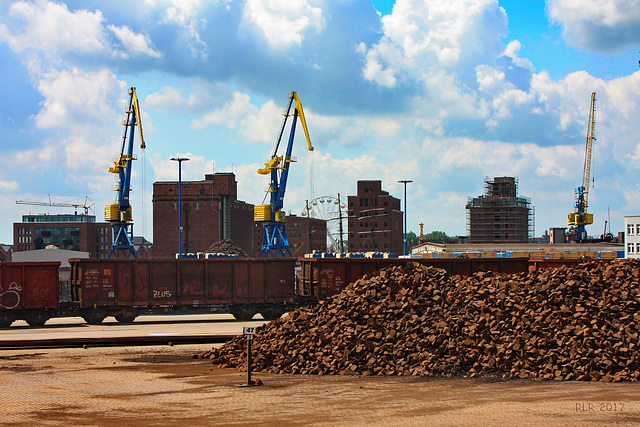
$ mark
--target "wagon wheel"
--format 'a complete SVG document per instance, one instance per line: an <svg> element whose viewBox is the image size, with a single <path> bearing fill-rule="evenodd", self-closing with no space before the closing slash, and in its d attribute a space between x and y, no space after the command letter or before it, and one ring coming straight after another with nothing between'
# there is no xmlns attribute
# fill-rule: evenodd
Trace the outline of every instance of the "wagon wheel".
<svg viewBox="0 0 640 427"><path fill-rule="evenodd" d="M252 320L252 319L256 313L256 309L252 305L248 304L236 306L231 309L231 313L237 320L244 321Z"/></svg>
<svg viewBox="0 0 640 427"><path fill-rule="evenodd" d="M101 324L104 319L106 316L102 311L95 309L90 309L82 314L82 316L86 323L93 325Z"/></svg>
<svg viewBox="0 0 640 427"><path fill-rule="evenodd" d="M37 311L30 313L26 319L26 321L30 326L34 327L43 326L50 317L47 311L41 310L37 310Z"/></svg>
<svg viewBox="0 0 640 427"><path fill-rule="evenodd" d="M285 312L286 311L284 307L277 306L273 306L263 310L259 312L263 317L266 320L274 320L280 318Z"/></svg>
<svg viewBox="0 0 640 427"><path fill-rule="evenodd" d="M133 310L127 310L114 316L116 320L120 323L127 323L125 324L133 323L135 319L138 315L137 311Z"/></svg>
<svg viewBox="0 0 640 427"><path fill-rule="evenodd" d="M7 328L12 324L14 320L13 316L5 312L5 313L0 312L0 328Z"/></svg>

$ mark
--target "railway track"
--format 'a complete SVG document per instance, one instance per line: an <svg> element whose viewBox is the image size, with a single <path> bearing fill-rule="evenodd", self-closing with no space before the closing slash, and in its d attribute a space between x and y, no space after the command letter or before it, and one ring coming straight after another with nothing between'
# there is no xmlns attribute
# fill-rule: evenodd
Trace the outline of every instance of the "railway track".
<svg viewBox="0 0 640 427"><path fill-rule="evenodd" d="M0 339L0 350L5 350L21 348L55 348L78 347L133 346L168 345L191 344L216 344L223 343L235 337L235 335L225 334L182 335L174 334L154 334L152 335L129 336L115 337L84 337L40 339L14 339L6 340Z"/></svg>

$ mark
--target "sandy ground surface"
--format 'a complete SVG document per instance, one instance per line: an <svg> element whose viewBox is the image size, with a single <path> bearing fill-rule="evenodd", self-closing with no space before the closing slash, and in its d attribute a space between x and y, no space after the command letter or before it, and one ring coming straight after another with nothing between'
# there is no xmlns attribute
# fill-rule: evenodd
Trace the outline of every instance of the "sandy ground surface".
<svg viewBox="0 0 640 427"><path fill-rule="evenodd" d="M83 426L254 425L387 425L391 426L416 425L640 425L640 383L543 382L516 380L506 382L459 378L357 377L253 374L253 379L259 379L265 384L258 387L242 387L248 378L245 372L216 368L207 360L192 359L192 355L211 349L210 345L158 347L8 350L0 350L0 426L45 425Z"/></svg>

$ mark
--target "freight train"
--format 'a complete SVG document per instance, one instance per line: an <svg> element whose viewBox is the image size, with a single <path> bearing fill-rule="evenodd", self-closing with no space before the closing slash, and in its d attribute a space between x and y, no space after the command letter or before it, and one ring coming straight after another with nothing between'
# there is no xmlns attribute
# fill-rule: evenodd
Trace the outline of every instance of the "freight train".
<svg viewBox="0 0 640 427"><path fill-rule="evenodd" d="M138 315L165 312L192 313L231 313L237 320L251 320L257 312L267 320L275 319L296 306L314 304L342 291L348 284L385 267L410 262L417 262L442 268L451 274L466 275L481 271L514 273L582 262L578 260L562 260L532 261L527 258L431 259L267 258L224 258L216 259L70 259L71 273L68 289L59 285L58 274L59 262L32 262L0 263L0 327L8 327L16 320L25 320L30 326L42 326L50 317L81 316L88 324L99 324L108 316L114 316L119 323L131 323ZM296 264L301 268L296 276Z"/></svg>

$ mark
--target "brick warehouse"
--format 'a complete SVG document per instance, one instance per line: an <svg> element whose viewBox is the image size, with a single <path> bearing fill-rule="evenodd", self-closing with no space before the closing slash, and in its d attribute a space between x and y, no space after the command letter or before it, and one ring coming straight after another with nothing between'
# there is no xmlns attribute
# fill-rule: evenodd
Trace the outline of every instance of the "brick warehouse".
<svg viewBox="0 0 640 427"><path fill-rule="evenodd" d="M348 196L348 217L349 223L348 246L350 252L390 252L400 256L404 252L403 229L403 213L400 207L400 199L393 197L381 188L381 180L367 180L357 182L357 196Z"/></svg>
<svg viewBox="0 0 640 427"><path fill-rule="evenodd" d="M233 173L206 174L204 181L182 181L182 197L183 253L205 252L212 244L229 237L250 256L253 252L253 223L254 205L237 200L237 182ZM173 258L178 251L178 181L156 182L153 186L153 219L154 223L153 242L154 258Z"/></svg>

